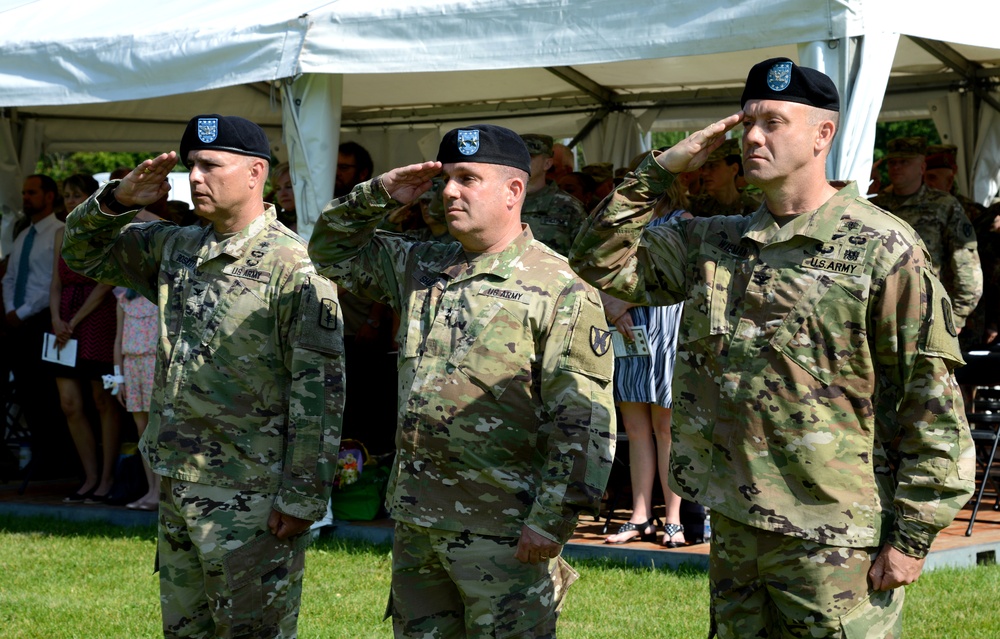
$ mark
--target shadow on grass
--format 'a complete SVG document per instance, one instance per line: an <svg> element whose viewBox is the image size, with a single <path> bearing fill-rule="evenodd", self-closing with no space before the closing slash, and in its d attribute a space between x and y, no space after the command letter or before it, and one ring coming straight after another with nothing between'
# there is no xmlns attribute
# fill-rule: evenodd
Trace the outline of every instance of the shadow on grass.
<svg viewBox="0 0 1000 639"><path fill-rule="evenodd" d="M151 525L125 526L100 521L75 521L55 517L39 516L22 516L6 514L0 514L0 531L11 533L36 533L53 536L103 538L133 538L156 542L156 527Z"/></svg>

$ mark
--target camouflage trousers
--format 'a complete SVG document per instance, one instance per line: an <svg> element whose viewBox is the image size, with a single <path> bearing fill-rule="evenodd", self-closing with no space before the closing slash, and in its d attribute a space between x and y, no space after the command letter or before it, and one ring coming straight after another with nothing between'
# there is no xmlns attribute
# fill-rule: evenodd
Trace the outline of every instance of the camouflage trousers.
<svg viewBox="0 0 1000 639"><path fill-rule="evenodd" d="M877 550L829 546L748 526L713 512L709 575L713 624L720 639L745 639L754 637L850 638L873 637L893 639L900 636L904 591L902 587L885 593L869 590L868 572Z"/></svg>
<svg viewBox="0 0 1000 639"><path fill-rule="evenodd" d="M308 532L292 540L278 540L266 526L275 494L210 486L163 477L160 494L158 542L157 546L164 637L295 638L304 569L305 548L309 540Z"/></svg>
<svg viewBox="0 0 1000 639"><path fill-rule="evenodd" d="M396 521L392 560L392 576L390 598L386 616L392 615L395 637L430 639L505 639L554 638L556 634L556 619L566 591L578 575L560 556L544 564L523 564L514 557L518 538L488 536L420 527Z"/></svg>

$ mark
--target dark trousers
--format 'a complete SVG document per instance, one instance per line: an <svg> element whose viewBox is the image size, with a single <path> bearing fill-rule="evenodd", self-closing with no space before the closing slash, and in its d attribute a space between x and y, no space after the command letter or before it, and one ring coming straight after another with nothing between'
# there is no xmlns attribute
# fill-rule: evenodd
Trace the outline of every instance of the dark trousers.
<svg viewBox="0 0 1000 639"><path fill-rule="evenodd" d="M31 434L30 441L32 455L31 474L33 478L68 476L74 472L77 466L75 453L61 408L54 375L50 368L41 358L44 334L51 331L50 314L47 310L25 319L19 327L7 327L3 352L4 361L2 374L13 373L13 385L14 399L20 407Z"/></svg>

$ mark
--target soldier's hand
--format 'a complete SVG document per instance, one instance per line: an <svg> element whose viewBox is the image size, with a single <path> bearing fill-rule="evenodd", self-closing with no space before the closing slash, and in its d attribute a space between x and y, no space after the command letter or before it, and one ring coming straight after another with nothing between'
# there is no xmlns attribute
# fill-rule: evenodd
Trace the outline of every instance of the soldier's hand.
<svg viewBox="0 0 1000 639"><path fill-rule="evenodd" d="M546 562L560 554L562 545L552 541L523 524L516 551L515 556L521 563L529 563L534 564Z"/></svg>
<svg viewBox="0 0 1000 639"><path fill-rule="evenodd" d="M313 523L311 520L301 519L273 509L268 519L268 528L277 538L282 540L292 537L308 530Z"/></svg>
<svg viewBox="0 0 1000 639"><path fill-rule="evenodd" d="M703 165L709 154L725 141L725 133L739 124L743 117L744 112L740 111L703 129L692 134L656 157L656 161L664 168L674 174L678 174L696 169Z"/></svg>
<svg viewBox="0 0 1000 639"><path fill-rule="evenodd" d="M177 154L172 151L144 161L122 179L115 191L115 197L121 204L138 208L154 203L169 192L170 188L167 177L178 161Z"/></svg>
<svg viewBox="0 0 1000 639"><path fill-rule="evenodd" d="M926 558L914 558L898 550L889 544L885 544L875 558L869 571L869 577L873 589L877 591L886 591L915 582L919 577Z"/></svg>
<svg viewBox="0 0 1000 639"><path fill-rule="evenodd" d="M424 162L394 169L382 175L381 180L383 186L389 195L395 200L403 204L409 204L431 188L432 184L431 179L441 172L442 164L438 162Z"/></svg>

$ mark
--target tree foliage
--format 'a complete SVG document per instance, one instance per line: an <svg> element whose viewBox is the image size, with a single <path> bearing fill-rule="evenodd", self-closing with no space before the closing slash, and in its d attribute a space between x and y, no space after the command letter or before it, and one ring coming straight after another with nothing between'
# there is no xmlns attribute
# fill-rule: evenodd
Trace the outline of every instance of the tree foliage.
<svg viewBox="0 0 1000 639"><path fill-rule="evenodd" d="M35 172L47 175L59 182L73 174L80 173L91 175L103 172L111 172L121 167L133 168L144 160L155 155L146 153L110 152L77 152L73 153L47 153L39 160Z"/></svg>

